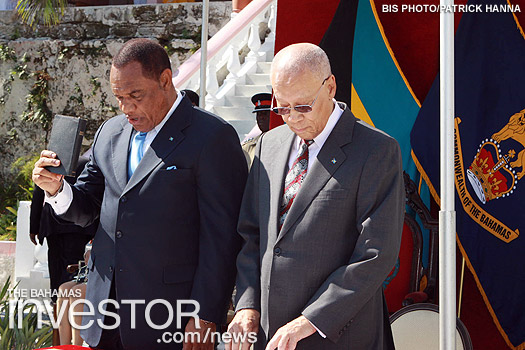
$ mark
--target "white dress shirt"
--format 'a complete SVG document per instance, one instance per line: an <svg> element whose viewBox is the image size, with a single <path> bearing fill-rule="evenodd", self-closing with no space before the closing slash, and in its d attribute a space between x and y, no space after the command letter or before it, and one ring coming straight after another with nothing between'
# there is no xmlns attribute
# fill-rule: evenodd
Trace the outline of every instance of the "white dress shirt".
<svg viewBox="0 0 525 350"><path fill-rule="evenodd" d="M66 181L63 181L63 187L61 191L54 196L50 196L46 190L45 195L45 202L49 203L54 210L57 215L61 215L67 211L73 199L73 195L71 187ZM143 146L144 154L146 153L150 146L153 141L166 122L181 102L183 97L181 92L176 89L177 94L177 98L168 112L161 122L148 132Z"/></svg>
<svg viewBox="0 0 525 350"><path fill-rule="evenodd" d="M339 106L336 100L333 99L334 104L334 108L322 132L312 140L314 141L308 148L309 154L307 174L311 167L312 162L317 156L325 142L342 115L343 111ZM301 141L302 141L300 137L296 135L293 143L288 163L288 169L291 169L300 149Z"/></svg>

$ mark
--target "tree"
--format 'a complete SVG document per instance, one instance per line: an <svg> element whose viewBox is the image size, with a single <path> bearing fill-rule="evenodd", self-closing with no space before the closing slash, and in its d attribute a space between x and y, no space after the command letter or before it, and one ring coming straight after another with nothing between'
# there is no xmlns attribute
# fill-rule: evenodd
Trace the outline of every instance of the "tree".
<svg viewBox="0 0 525 350"><path fill-rule="evenodd" d="M64 13L65 8L67 5L67 0L18 0L16 8L19 15L24 23L30 26L41 23L48 26L57 24Z"/></svg>

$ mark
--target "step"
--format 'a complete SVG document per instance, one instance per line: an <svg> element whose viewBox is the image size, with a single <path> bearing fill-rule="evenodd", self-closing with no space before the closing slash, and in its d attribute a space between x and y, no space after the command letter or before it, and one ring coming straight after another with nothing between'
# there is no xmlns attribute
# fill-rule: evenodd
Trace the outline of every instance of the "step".
<svg viewBox="0 0 525 350"><path fill-rule="evenodd" d="M228 120L228 124L229 123L234 127L237 132L239 136L240 141L244 139L246 135L250 132L255 125L255 121L239 120Z"/></svg>
<svg viewBox="0 0 525 350"><path fill-rule="evenodd" d="M274 54L275 40L268 41L268 40L262 44L260 50L259 48L259 52L264 52L265 54L265 60L266 62L270 62L273 60L274 56Z"/></svg>
<svg viewBox="0 0 525 350"><path fill-rule="evenodd" d="M232 120L243 120L250 121L252 124L255 123L255 116L252 112L253 108L242 107L226 106L214 106L214 113L227 121Z"/></svg>
<svg viewBox="0 0 525 350"><path fill-rule="evenodd" d="M257 73L255 74L250 74L246 75L246 82L247 84L260 85L271 85L270 75L265 73Z"/></svg>
<svg viewBox="0 0 525 350"><path fill-rule="evenodd" d="M271 62L257 62L257 68L256 73L261 73L270 74L271 64Z"/></svg>
<svg viewBox="0 0 525 350"><path fill-rule="evenodd" d="M230 106L243 107L252 108L253 110L254 106L251 101L251 97L245 96L226 96L225 99L225 106Z"/></svg>
<svg viewBox="0 0 525 350"><path fill-rule="evenodd" d="M246 85L242 84L244 85L236 85L235 90L235 95L238 96L246 96L251 98L254 95L258 93L271 93L272 89L271 90L271 85Z"/></svg>
<svg viewBox="0 0 525 350"><path fill-rule="evenodd" d="M264 52L261 50L258 52L262 53L261 59L262 57L263 59L262 61L270 63L273 61L274 55L273 51L268 51Z"/></svg>

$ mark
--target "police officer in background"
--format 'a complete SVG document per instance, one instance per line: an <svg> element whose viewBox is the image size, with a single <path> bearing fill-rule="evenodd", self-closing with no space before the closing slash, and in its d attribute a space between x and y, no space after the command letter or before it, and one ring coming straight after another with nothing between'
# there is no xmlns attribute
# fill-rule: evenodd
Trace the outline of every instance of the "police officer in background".
<svg viewBox="0 0 525 350"><path fill-rule="evenodd" d="M255 107L252 113L256 113L256 117L257 125L261 132L261 133L255 136L256 137L249 138L242 143L242 148L246 157L249 167L253 160L255 148L257 142L263 133L267 132L270 128L270 121L271 101L272 95L269 93L259 93L252 96L251 100Z"/></svg>

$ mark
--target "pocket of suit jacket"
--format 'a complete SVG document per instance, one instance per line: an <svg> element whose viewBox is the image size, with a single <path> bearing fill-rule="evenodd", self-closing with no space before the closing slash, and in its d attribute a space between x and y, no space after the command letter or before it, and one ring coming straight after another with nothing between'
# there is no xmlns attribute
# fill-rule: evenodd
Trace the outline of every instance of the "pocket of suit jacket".
<svg viewBox="0 0 525 350"><path fill-rule="evenodd" d="M316 197L316 199L323 200L345 199L349 198L349 190L345 189L329 189L327 190L321 190Z"/></svg>
<svg viewBox="0 0 525 350"><path fill-rule="evenodd" d="M159 179L168 183L173 182L185 182L194 183L194 177L192 169L171 169L163 168L158 171L156 175Z"/></svg>

